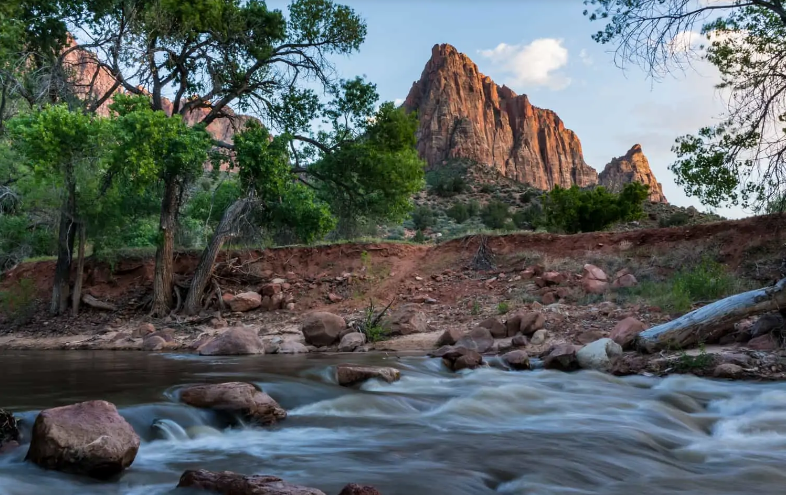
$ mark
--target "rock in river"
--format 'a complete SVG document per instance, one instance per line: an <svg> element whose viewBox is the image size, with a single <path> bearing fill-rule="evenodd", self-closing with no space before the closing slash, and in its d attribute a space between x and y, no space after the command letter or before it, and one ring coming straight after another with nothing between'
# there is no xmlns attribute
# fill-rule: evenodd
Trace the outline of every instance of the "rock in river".
<svg viewBox="0 0 786 495"><path fill-rule="evenodd" d="M101 479L106 479L118 474L131 465L140 446L140 439L131 426L118 412L115 406L109 402L97 400L43 410L35 420L30 447L26 459L46 469L56 470L74 474L82 474Z"/></svg>
<svg viewBox="0 0 786 495"><path fill-rule="evenodd" d="M583 347L577 352L576 357L581 368L607 371L611 368L614 360L622 354L622 347L610 338L602 338L591 343Z"/></svg>
<svg viewBox="0 0 786 495"><path fill-rule="evenodd" d="M258 335L258 331L252 328L234 327L227 330L199 347L198 352L201 355L215 356L220 355L245 355L264 354L265 350L264 344Z"/></svg>
<svg viewBox="0 0 786 495"><path fill-rule="evenodd" d="M346 323L344 319L337 315L327 312L315 312L306 316L301 326L301 330L305 339L306 344L318 347L329 346L339 342L346 329Z"/></svg>
<svg viewBox="0 0 786 495"><path fill-rule="evenodd" d="M205 470L188 470L183 473L177 486L179 488L188 488L194 490L200 490L225 495L326 495L322 491L312 488L287 483L278 477L265 475L257 475L247 476L229 471L219 472L212 472Z"/></svg>
<svg viewBox="0 0 786 495"><path fill-rule="evenodd" d="M353 483L352 483L345 486L339 494L340 495L381 495L381 493L372 486L363 486Z"/></svg>
<svg viewBox="0 0 786 495"><path fill-rule="evenodd" d="M210 409L241 415L246 419L262 425L270 424L286 418L287 413L277 402L253 384L242 382L226 382L228 383L198 385L189 387L181 391L180 398L183 402L194 407Z"/></svg>
<svg viewBox="0 0 786 495"><path fill-rule="evenodd" d="M387 367L362 366L346 364L341 364L336 367L336 377L340 386L350 386L371 379L379 379L391 383L400 379L400 371L394 368Z"/></svg>

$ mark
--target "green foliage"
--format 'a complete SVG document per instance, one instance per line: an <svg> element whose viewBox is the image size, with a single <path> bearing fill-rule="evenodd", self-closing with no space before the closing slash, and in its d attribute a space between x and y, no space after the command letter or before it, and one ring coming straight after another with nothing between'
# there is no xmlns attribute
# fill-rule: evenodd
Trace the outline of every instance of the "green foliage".
<svg viewBox="0 0 786 495"><path fill-rule="evenodd" d="M489 183L485 183L480 186L480 193L486 194L490 194L496 191L496 187L493 184Z"/></svg>
<svg viewBox="0 0 786 495"><path fill-rule="evenodd" d="M480 315L481 311L481 306L480 304L477 300L473 300L471 308L470 313L474 316Z"/></svg>
<svg viewBox="0 0 786 495"><path fill-rule="evenodd" d="M494 200L491 201L481 210L480 215L483 222L488 228L495 229L504 229L507 223L510 215L508 204L500 201Z"/></svg>
<svg viewBox="0 0 786 495"><path fill-rule="evenodd" d="M427 206L418 206L412 213L412 220L417 231L421 231L433 226L435 222L435 215L433 210Z"/></svg>
<svg viewBox="0 0 786 495"><path fill-rule="evenodd" d="M659 220L659 226L663 228L681 226L686 225L690 220L690 215L681 211L679 211L672 214L667 217L664 217Z"/></svg>
<svg viewBox="0 0 786 495"><path fill-rule="evenodd" d="M447 216L451 218L458 223L463 223L470 218L469 211L466 205L462 203L454 203L446 212Z"/></svg>
<svg viewBox="0 0 786 495"><path fill-rule="evenodd" d="M417 230L413 238L413 242L420 243L424 243L426 242L426 238L422 230Z"/></svg>
<svg viewBox="0 0 786 495"><path fill-rule="evenodd" d="M520 229L535 229L543 224L545 221L542 207L538 203L534 203L529 206L514 213L512 219L516 227Z"/></svg>
<svg viewBox="0 0 786 495"><path fill-rule="evenodd" d="M530 190L527 190L519 195L519 201L523 204L529 204L532 200L535 195L534 191Z"/></svg>
<svg viewBox="0 0 786 495"><path fill-rule="evenodd" d="M388 330L381 325L380 321L385 312L378 314L377 313L372 299L365 310L362 321L359 324L359 330L365 335L368 342L372 343L386 340L390 338Z"/></svg>
<svg viewBox="0 0 786 495"><path fill-rule="evenodd" d="M459 163L450 163L441 166L426 173L426 182L429 187L429 193L442 197L451 197L465 192L468 188L465 177L467 172L466 165Z"/></svg>
<svg viewBox="0 0 786 495"><path fill-rule="evenodd" d="M21 279L4 291L0 292L0 312L10 319L13 324L20 325L28 322L35 312L35 287L31 279Z"/></svg>
<svg viewBox="0 0 786 495"><path fill-rule="evenodd" d="M706 347L702 341L699 345L699 354L693 356L684 351L682 351L674 364L677 372L682 373L690 373L690 372L706 370L715 365L715 356L706 352Z"/></svg>
<svg viewBox="0 0 786 495"><path fill-rule="evenodd" d="M630 221L640 218L643 212L642 203L648 196L648 186L637 183L626 184L621 194L613 194L601 186L587 190L583 190L574 185L567 190L557 186L544 197L545 215L547 224L565 233L589 232L601 230L618 221Z"/></svg>
<svg viewBox="0 0 786 495"><path fill-rule="evenodd" d="M481 208L479 202L476 200L471 200L467 205L467 211L470 218L476 216L480 214Z"/></svg>
<svg viewBox="0 0 786 495"><path fill-rule="evenodd" d="M509 312L510 308L508 303L503 301L503 302L498 303L498 305L497 310L498 314L503 315Z"/></svg>

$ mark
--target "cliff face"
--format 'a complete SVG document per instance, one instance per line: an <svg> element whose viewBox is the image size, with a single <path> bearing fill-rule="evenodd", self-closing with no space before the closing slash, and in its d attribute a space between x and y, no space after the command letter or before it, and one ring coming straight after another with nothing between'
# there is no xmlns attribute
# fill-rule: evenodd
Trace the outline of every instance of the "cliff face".
<svg viewBox="0 0 786 495"><path fill-rule="evenodd" d="M420 80L414 83L404 104L408 111L417 111L420 121L418 140L418 151L433 169L449 158L467 158L495 168L507 177L547 191L557 185L568 187L572 185L587 186L597 183L597 172L584 162L579 138L570 130L566 129L560 118L552 111L534 107L525 95L517 95L506 86L501 87L479 72L477 66L467 57L448 44L434 46L431 57L424 70Z"/></svg>
<svg viewBox="0 0 786 495"><path fill-rule="evenodd" d="M647 158L643 153L640 145L636 144L622 157L613 158L599 175L599 183L614 192L618 192L623 188L625 184L632 182L639 182L650 186L650 192L649 199L654 202L667 203L668 202L662 191L662 186L656 179L649 165Z"/></svg>

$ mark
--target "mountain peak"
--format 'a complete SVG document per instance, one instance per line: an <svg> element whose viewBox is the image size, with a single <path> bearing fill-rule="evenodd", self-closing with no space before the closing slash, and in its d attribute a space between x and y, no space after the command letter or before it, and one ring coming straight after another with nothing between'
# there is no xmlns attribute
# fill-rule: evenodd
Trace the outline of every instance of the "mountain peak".
<svg viewBox="0 0 786 495"><path fill-rule="evenodd" d="M635 144L624 156L613 158L599 175L599 183L614 192L619 192L628 182L639 182L650 186L649 200L654 202L669 203L662 191L662 186L655 177L640 144Z"/></svg>

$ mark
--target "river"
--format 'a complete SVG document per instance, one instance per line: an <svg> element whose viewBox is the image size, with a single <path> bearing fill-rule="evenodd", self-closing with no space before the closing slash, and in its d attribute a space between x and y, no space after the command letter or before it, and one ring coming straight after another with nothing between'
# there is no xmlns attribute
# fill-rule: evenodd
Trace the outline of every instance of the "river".
<svg viewBox="0 0 786 495"><path fill-rule="evenodd" d="M23 461L25 446L0 458L0 495L58 494L63 495L105 494L148 495L172 493L182 471L191 468L269 474L335 495L349 482L374 485L385 495L449 494L454 495L515 494L529 495L630 494L781 494L786 492L786 396L785 385L714 381L689 376L620 378L593 372L564 373L548 371L512 372L494 368L451 374L435 359L378 355L203 358L186 355L96 351L42 352L0 351L0 406L16 411L29 428L39 409L99 398L114 402L144 440L135 461L118 481L102 482L42 470ZM177 404L177 389L191 383L247 380L258 384L289 411L289 417L275 428L235 429L189 437L195 425L221 427L213 413ZM402 369L402 381L392 384L369 382L359 389L339 388L332 377L331 366L340 362L386 365ZM150 427L158 419L163 429Z"/></svg>

